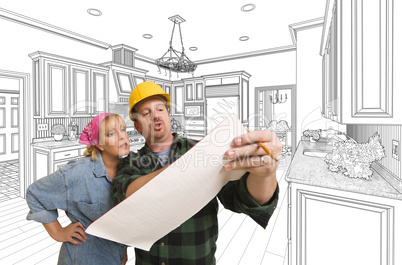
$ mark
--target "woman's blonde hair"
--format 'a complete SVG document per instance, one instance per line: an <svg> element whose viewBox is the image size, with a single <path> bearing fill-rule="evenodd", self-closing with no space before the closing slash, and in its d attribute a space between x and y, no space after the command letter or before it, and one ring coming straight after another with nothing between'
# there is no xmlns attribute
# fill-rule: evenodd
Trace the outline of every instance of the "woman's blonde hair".
<svg viewBox="0 0 402 265"><path fill-rule="evenodd" d="M93 145L91 146L87 146L85 151L83 152L83 156L86 157L91 157L91 160L97 160L97 155L98 151L99 153L103 152L95 146ZM111 114L104 119L101 124L104 122L105 122L104 126L100 126L98 137L100 137L100 132L103 131L101 128L108 128L108 124L110 119L113 117L115 118L119 118L121 122L125 124L125 122L123 118L118 114ZM105 134L109 133L110 132L106 131ZM99 139L98 140L99 142Z"/></svg>

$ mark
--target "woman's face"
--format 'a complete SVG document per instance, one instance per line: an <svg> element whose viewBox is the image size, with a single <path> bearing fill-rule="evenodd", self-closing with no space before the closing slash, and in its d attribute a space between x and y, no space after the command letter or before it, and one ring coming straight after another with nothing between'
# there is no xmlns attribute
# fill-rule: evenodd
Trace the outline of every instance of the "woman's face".
<svg viewBox="0 0 402 265"><path fill-rule="evenodd" d="M120 157L128 154L130 150L129 139L126 129L126 125L123 119L119 116L109 116L104 120L103 120L100 128L99 135L99 149L104 153L111 156L116 156Z"/></svg>

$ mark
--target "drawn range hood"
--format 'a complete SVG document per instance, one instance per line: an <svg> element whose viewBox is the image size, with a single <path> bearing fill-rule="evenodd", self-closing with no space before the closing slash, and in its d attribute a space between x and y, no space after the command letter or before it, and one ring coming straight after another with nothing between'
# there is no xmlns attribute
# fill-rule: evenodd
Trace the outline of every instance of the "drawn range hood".
<svg viewBox="0 0 402 265"><path fill-rule="evenodd" d="M135 52L138 50L129 46L122 44L110 47L113 51L113 58L111 62L106 62L101 65L109 67L109 103L124 103L128 102L128 98L133 88L138 84L145 81L145 76L148 70L143 69L135 67Z"/></svg>

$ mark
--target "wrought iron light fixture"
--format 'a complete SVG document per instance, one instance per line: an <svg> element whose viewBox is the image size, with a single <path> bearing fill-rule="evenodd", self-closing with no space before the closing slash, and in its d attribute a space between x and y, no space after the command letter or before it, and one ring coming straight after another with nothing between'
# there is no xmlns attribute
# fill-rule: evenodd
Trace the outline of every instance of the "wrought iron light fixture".
<svg viewBox="0 0 402 265"><path fill-rule="evenodd" d="M168 50L164 55L155 61L158 68L158 72L161 73L161 68L165 69L165 74L168 69L169 73L170 78L172 71L179 73L185 73L185 72L194 74L194 72L197 66L185 55L182 37L180 24L186 21L178 15L168 18L174 23ZM176 24L178 25L179 29L181 45L182 45L182 51L175 50L172 45L173 36Z"/></svg>
<svg viewBox="0 0 402 265"><path fill-rule="evenodd" d="M287 99L287 95L285 92L285 98L284 101L282 97L283 95L281 94L279 99L279 90L276 90L276 95L274 99L273 96L275 94L275 90L272 91L273 95L268 96L270 97L270 102L273 104L281 103L285 103Z"/></svg>

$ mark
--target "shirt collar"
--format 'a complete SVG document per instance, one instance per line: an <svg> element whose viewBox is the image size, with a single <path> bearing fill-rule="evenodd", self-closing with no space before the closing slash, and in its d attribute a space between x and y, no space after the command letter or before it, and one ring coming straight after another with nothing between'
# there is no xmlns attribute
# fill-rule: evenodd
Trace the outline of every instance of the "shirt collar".
<svg viewBox="0 0 402 265"><path fill-rule="evenodd" d="M172 133L172 134L174 137L173 142L171 146L171 150L174 149L178 148L182 148L185 144L185 140L180 136L176 133ZM151 149L149 148L147 144L145 144L145 146L138 151L139 153L144 155L147 154L152 153Z"/></svg>
<svg viewBox="0 0 402 265"><path fill-rule="evenodd" d="M100 152L97 152L97 160L91 160L93 165L93 173L94 173L96 177L102 177L107 176L106 168L105 167Z"/></svg>

